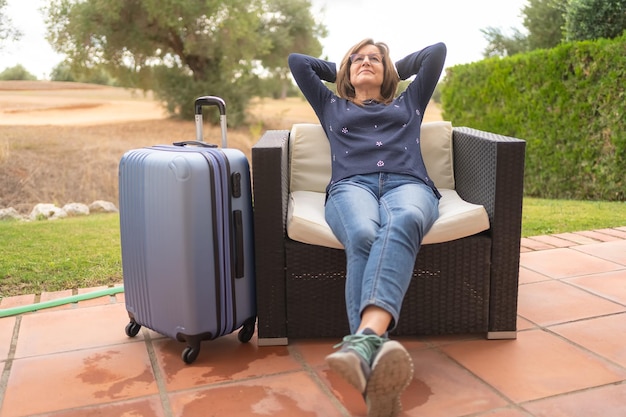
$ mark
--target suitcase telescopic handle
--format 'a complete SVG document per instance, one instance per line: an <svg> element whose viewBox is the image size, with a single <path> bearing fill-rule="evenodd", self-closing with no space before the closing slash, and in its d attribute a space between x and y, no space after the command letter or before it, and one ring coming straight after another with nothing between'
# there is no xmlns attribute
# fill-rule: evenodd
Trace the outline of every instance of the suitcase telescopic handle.
<svg viewBox="0 0 626 417"><path fill-rule="evenodd" d="M202 110L203 106L217 106L220 112L220 119L222 142L222 148L226 148L227 144L226 129L227 131L226 110L226 106L225 102L222 98L215 96L203 96L196 99L194 109L195 107L196 136L196 140L200 142L204 142L203 135L203 123Z"/></svg>

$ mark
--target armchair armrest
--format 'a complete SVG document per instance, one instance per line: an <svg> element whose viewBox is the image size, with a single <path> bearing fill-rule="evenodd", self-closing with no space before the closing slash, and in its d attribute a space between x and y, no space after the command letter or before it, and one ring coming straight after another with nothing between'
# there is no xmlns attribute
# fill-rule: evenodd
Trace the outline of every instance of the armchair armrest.
<svg viewBox="0 0 626 417"><path fill-rule="evenodd" d="M284 240L286 233L286 219L289 187L288 150L289 130L275 130L266 132L252 148L252 170L254 217L257 301L258 317L262 317L258 323L258 332L259 344L263 344L263 339L273 339L267 344L286 344L287 331L284 321L286 315L285 264L285 251Z"/></svg>
<svg viewBox="0 0 626 417"><path fill-rule="evenodd" d="M517 291L519 272L519 257L521 229L525 148L525 141L465 127L454 128L453 139L455 181L458 194L465 200L485 207L490 219L490 233L492 240L492 252L490 310L490 333L492 337L506 337L516 327ZM513 314L502 314L505 310Z"/></svg>

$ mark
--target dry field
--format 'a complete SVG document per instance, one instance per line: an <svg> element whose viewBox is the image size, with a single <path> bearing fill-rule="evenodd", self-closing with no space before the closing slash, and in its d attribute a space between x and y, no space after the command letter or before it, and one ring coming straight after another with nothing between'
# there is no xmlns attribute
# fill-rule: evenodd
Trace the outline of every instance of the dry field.
<svg viewBox="0 0 626 417"><path fill-rule="evenodd" d="M90 203L101 198L117 204L117 170L120 157L129 149L195 138L194 122L169 119L160 104L150 96L137 91L75 83L0 81L0 208L12 207L23 213L28 213L36 203L54 203L60 206L72 202ZM249 156L251 147L265 129L287 129L295 122L317 122L315 115L303 99L291 98L286 100L256 99L250 111L250 127L228 130L229 146L240 149ZM207 125L204 129L206 142L220 144L219 128ZM440 120L440 113L436 105L431 105L426 113L426 120Z"/></svg>

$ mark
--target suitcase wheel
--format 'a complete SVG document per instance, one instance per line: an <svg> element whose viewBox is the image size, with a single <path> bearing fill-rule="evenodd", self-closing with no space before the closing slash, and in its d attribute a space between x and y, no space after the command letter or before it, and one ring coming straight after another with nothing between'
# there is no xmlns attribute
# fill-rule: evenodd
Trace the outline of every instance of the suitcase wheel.
<svg viewBox="0 0 626 417"><path fill-rule="evenodd" d="M134 321L130 321L126 326L125 328L125 332L128 337L135 337L138 333L141 328L141 325L140 325Z"/></svg>
<svg viewBox="0 0 626 417"><path fill-rule="evenodd" d="M197 358L199 354L199 348L195 348L190 346L187 346L183 351L181 355L182 360L187 364L190 364L194 362Z"/></svg>
<svg viewBox="0 0 626 417"><path fill-rule="evenodd" d="M243 325L238 334L238 338L241 343L246 343L250 341L254 333L255 329L256 317L253 317L246 320Z"/></svg>

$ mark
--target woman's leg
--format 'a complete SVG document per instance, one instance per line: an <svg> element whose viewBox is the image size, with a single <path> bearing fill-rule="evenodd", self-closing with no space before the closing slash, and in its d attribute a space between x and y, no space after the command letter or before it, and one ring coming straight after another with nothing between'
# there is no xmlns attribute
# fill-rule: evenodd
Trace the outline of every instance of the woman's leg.
<svg viewBox="0 0 626 417"><path fill-rule="evenodd" d="M362 299L362 317L361 328L373 328L379 335L393 329L398 322L401 306L412 277L416 256L424 236L438 217L438 200L433 192L428 186L411 180L407 182L406 177L382 174L381 179L380 218L381 224L377 238L372 245L369 259L364 272ZM386 341L378 350L372 360L370 373L364 394L368 409L368 416L397 416L401 410L400 395L412 380L413 368L411 357L401 344L396 341Z"/></svg>
<svg viewBox="0 0 626 417"><path fill-rule="evenodd" d="M378 219L374 222L368 222L367 235L359 226L364 221L353 214L363 212L363 202L358 193L350 193L355 199L350 198L351 204L333 204L332 209L327 205L327 220L346 249L349 266L354 253L358 253L358 267L354 276L349 272L349 280L346 285L346 294L352 334L356 332L353 324L358 322L356 334L344 337L341 350L326 357L330 366L364 394L368 408L368 416L397 416L401 410L400 395L412 379L412 362L409 354L400 343L380 337L397 324L403 299L411 279L416 256L423 238L438 216L438 200L430 188L406 177L382 174L376 177L376 185L369 178L368 189L376 198L378 215L373 214L369 203L367 207L368 219ZM354 299L357 293L361 295L358 304ZM359 245L364 240L368 245ZM375 228L372 236L371 227Z"/></svg>
<svg viewBox="0 0 626 417"><path fill-rule="evenodd" d="M402 303L412 277L416 257L424 237L438 216L438 200L429 186L416 182L405 183L404 176L397 177L384 175L386 181L381 181L380 216L380 226L376 238L371 246L369 257L363 275L360 311L362 318L360 328L371 328L381 335L394 328L397 324ZM389 320L385 329L378 327L387 320Z"/></svg>
<svg viewBox="0 0 626 417"><path fill-rule="evenodd" d="M337 238L343 244L346 253L347 265L345 292L348 319L351 333L356 333L361 323L361 304L364 272L370 253L371 246L377 236L380 225L379 216L378 199L369 189L365 176L359 176L353 181L342 181L331 188L326 204L325 213L326 220ZM374 176L374 184L378 176Z"/></svg>
<svg viewBox="0 0 626 417"><path fill-rule="evenodd" d="M368 260L371 246L376 237L380 225L379 218L378 199L371 189L371 184L377 184L378 176L374 174L369 176L359 176L340 182L331 187L326 204L326 220L340 242L344 245L347 262L345 293L347 311L351 334L343 338L340 350L326 357L329 366L362 393L365 391L371 370L371 363L375 354L382 345L385 340L368 329L364 334L356 334L361 322L361 305L364 270Z"/></svg>

